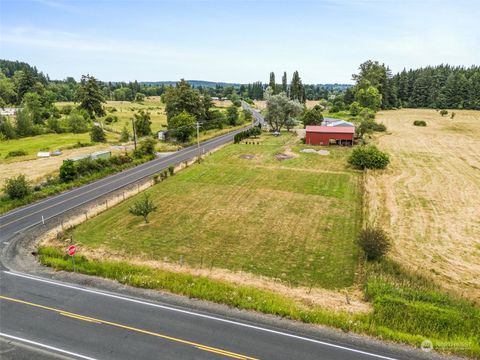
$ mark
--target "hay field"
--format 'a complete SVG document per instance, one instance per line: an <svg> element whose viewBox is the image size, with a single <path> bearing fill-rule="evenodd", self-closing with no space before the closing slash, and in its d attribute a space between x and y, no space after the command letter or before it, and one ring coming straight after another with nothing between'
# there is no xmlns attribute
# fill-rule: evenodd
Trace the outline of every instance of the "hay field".
<svg viewBox="0 0 480 360"><path fill-rule="evenodd" d="M450 114L442 118L436 110L420 109L405 109L393 111L384 111L377 114L377 120L385 123L389 133L375 139L380 148L389 152L391 156L391 164L385 172L369 173L366 178L366 202L369 220L383 225L391 234L394 240L393 258L410 268L427 274L445 287L480 303L480 111L455 110L456 116L450 120ZM424 128L412 126L413 120L425 120L429 126Z"/></svg>
<svg viewBox="0 0 480 360"><path fill-rule="evenodd" d="M242 272L279 280L288 285L321 287L333 289L353 286L358 260L358 250L353 242L361 225L362 210L361 201L361 173L348 169L345 158L351 149L333 148L329 156L301 153L302 145L297 137L291 134L284 134L278 138L265 134L256 145L248 144L230 145L207 157L204 162L188 168L147 191L158 206L158 211L151 215L150 223L145 225L142 220L129 214L128 209L136 199L128 200L77 227L73 233L76 242L95 252L108 248L114 253L122 255L127 259L139 258L145 261L158 261L205 269L215 268ZM279 153L289 154L290 159L281 161L276 158Z"/></svg>

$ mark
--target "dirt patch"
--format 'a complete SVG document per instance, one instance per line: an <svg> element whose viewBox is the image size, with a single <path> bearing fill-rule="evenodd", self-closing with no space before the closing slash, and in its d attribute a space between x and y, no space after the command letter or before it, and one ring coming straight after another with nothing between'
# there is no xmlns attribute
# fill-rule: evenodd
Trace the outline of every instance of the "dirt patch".
<svg viewBox="0 0 480 360"><path fill-rule="evenodd" d="M251 160L255 158L255 155L251 154L243 154L239 156L240 158L244 159Z"/></svg>
<svg viewBox="0 0 480 360"><path fill-rule="evenodd" d="M331 153L327 150L318 150L318 151L314 149L304 149L300 151L304 153L313 153L324 156L327 156Z"/></svg>
<svg viewBox="0 0 480 360"><path fill-rule="evenodd" d="M298 156L299 155L292 151L290 147L287 147L284 151L283 153L276 154L275 156L277 160L282 161L290 159L297 158Z"/></svg>
<svg viewBox="0 0 480 360"><path fill-rule="evenodd" d="M275 155L276 159L280 161L282 161L294 158L295 157L284 153L280 153L280 154Z"/></svg>

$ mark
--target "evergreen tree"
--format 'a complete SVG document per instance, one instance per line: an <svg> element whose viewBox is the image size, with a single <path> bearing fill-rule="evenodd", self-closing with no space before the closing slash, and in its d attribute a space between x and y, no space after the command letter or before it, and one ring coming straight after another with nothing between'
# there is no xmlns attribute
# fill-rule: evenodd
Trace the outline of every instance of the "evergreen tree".
<svg viewBox="0 0 480 360"><path fill-rule="evenodd" d="M301 103L305 103L305 91L299 75L298 71L295 71L293 74L291 83L290 88L290 99L299 101Z"/></svg>
<svg viewBox="0 0 480 360"><path fill-rule="evenodd" d="M275 94L276 87L275 76L274 72L271 72L270 74L269 85L274 91Z"/></svg>
<svg viewBox="0 0 480 360"><path fill-rule="evenodd" d="M101 90L97 81L94 77L87 74L82 76L81 82L79 87L77 91L77 99L80 103L78 108L86 110L92 120L96 116L104 116L105 112L102 105L105 101Z"/></svg>
<svg viewBox="0 0 480 360"><path fill-rule="evenodd" d="M286 93L284 94L288 94L288 85L287 74L288 73L284 72L282 78L282 91Z"/></svg>
<svg viewBox="0 0 480 360"><path fill-rule="evenodd" d="M468 86L469 90L469 95L468 106L471 110L472 109L480 110L480 69L479 69L470 77Z"/></svg>

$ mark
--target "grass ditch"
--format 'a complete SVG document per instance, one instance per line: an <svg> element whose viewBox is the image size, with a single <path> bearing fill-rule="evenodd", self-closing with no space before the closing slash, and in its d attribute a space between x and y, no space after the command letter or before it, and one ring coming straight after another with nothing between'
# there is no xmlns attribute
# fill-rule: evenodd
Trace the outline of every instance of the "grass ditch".
<svg viewBox="0 0 480 360"><path fill-rule="evenodd" d="M373 304L373 312L366 314L354 314L328 311L319 307L302 305L290 298L273 292L204 277L155 269L147 266L134 265L121 261L92 261L83 256L76 256L76 272L111 279L127 285L148 289L161 290L194 298L223 304L243 309L261 312L307 323L331 326L347 332L362 333L419 347L425 339L431 341L434 349L448 353L480 358L480 310L464 300L433 290L426 280L407 273L396 264L387 261L368 267L365 283L365 298ZM63 252L53 247L39 247L39 259L42 264L58 270L73 271L71 258Z"/></svg>

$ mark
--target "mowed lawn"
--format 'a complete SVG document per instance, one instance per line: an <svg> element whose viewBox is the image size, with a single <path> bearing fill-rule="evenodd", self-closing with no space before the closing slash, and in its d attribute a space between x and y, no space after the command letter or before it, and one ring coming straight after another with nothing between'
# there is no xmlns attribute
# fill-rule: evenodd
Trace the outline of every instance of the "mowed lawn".
<svg viewBox="0 0 480 360"><path fill-rule="evenodd" d="M0 162L15 162L15 161L31 159L36 157L37 152L42 151L52 151L75 145L79 142L86 143L91 142L89 133L78 134L68 133L62 134L46 134L30 137L1 141L0 144ZM9 152L21 150L26 151L27 155L20 157L14 157L7 159L5 159Z"/></svg>
<svg viewBox="0 0 480 360"><path fill-rule="evenodd" d="M207 157L204 162L190 167L148 190L158 209L150 218L150 224L144 224L142 219L129 214L128 209L139 196L126 201L76 228L73 235L76 243L94 249L111 249L114 253L139 259L165 261L206 268L212 267L247 272L281 280L289 284L333 288L347 287L353 284L358 255L354 240L361 226L361 174L347 168L345 159L351 149L332 148L329 156L301 153L302 146L297 137L285 134L278 138L264 134L257 144L230 145ZM292 153L298 157L280 161L274 156L282 152Z"/></svg>

